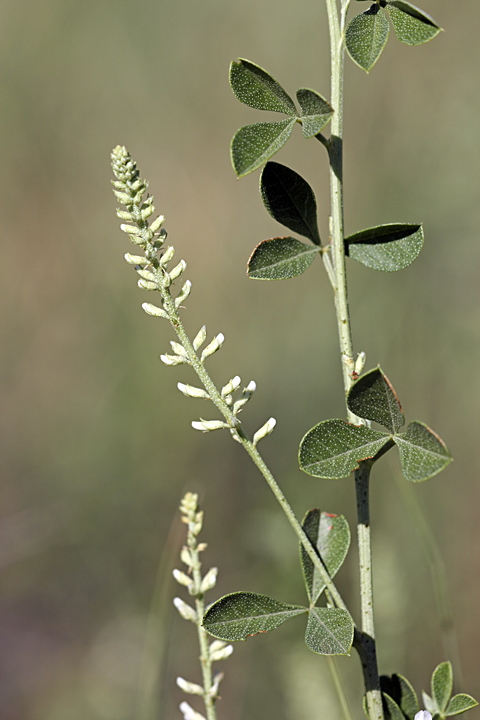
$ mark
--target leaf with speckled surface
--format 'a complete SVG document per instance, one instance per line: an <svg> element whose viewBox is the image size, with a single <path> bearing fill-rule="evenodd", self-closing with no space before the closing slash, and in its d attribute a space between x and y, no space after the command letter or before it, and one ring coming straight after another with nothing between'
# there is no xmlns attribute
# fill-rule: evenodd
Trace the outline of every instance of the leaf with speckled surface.
<svg viewBox="0 0 480 720"><path fill-rule="evenodd" d="M309 615L305 637L305 641L308 647L315 653L325 655L348 655L350 651L353 641L354 629L352 618L346 610L335 608L320 608L314 607L309 611Z"/></svg>
<svg viewBox="0 0 480 720"><path fill-rule="evenodd" d="M445 712L445 716L448 717L456 715L464 712L477 706L478 702L471 696L467 694L462 693L454 696L451 700Z"/></svg>
<svg viewBox="0 0 480 720"><path fill-rule="evenodd" d="M394 700L403 713L404 717L408 720L414 720L415 716L419 710L418 698L410 682L400 674L394 674L391 676L381 676L380 681L382 693L387 695Z"/></svg>
<svg viewBox="0 0 480 720"><path fill-rule="evenodd" d="M386 8L390 15L396 36L402 43L413 46L423 44L434 38L442 30L430 16L415 6L403 0L388 0Z"/></svg>
<svg viewBox="0 0 480 720"><path fill-rule="evenodd" d="M296 121L295 119L287 119L282 121L257 123L240 128L234 136L231 145L231 159L233 167L238 177L242 177L252 172L260 167L276 153L289 139Z"/></svg>
<svg viewBox="0 0 480 720"><path fill-rule="evenodd" d="M348 524L344 517L320 511L319 509L312 509L306 515L302 524L303 529L322 560L331 578L333 578L343 564L350 545L350 532ZM326 586L320 574L315 568L313 563L302 545L300 545L301 560L305 584L310 602L315 604Z"/></svg>
<svg viewBox="0 0 480 720"><path fill-rule="evenodd" d="M299 275L306 271L315 258L319 251L318 247L307 245L291 237L277 238L264 241L255 248L248 262L247 271L248 276L253 279L270 280L290 279Z"/></svg>
<svg viewBox="0 0 480 720"><path fill-rule="evenodd" d="M255 634L268 632L278 627L286 621L309 610L305 607L283 603L264 595L246 592L237 592L222 597L209 608L203 619L203 627L214 637L228 641L237 641L244 640Z"/></svg>
<svg viewBox="0 0 480 720"><path fill-rule="evenodd" d="M388 39L390 28L388 20L377 4L373 4L369 10L354 17L347 27L345 34L345 40L346 48L352 60L368 73L379 58L383 50Z"/></svg>
<svg viewBox="0 0 480 720"><path fill-rule="evenodd" d="M379 367L362 375L353 385L348 395L347 404L350 410L359 417L376 422L387 428L390 432L395 433L404 425L405 421L402 409L392 385Z"/></svg>
<svg viewBox="0 0 480 720"><path fill-rule="evenodd" d="M426 480L440 472L452 461L452 457L446 446L438 436L424 424L414 420L408 427L407 432L394 436L393 439L399 449L402 471L405 478L412 482L420 482Z"/></svg>
<svg viewBox="0 0 480 720"><path fill-rule="evenodd" d="M349 476L358 466L361 461L372 458L391 440L391 435L373 430L365 426L356 426L339 419L334 419L321 422L307 433L301 441L299 453L300 468L310 475L321 478L330 479L339 479Z"/></svg>
<svg viewBox="0 0 480 720"><path fill-rule="evenodd" d="M410 265L418 256L423 246L424 236L422 225L414 224L402 224L396 223L373 227L353 234L345 238L346 255L372 269L387 272L393 272L401 270Z"/></svg>
<svg viewBox="0 0 480 720"><path fill-rule="evenodd" d="M432 697L435 702L438 709L442 714L446 708L452 692L453 684L453 674L451 662L447 661L439 664L433 672L431 680L431 685Z"/></svg>
<svg viewBox="0 0 480 720"><path fill-rule="evenodd" d="M232 61L230 68L230 84L235 95L239 101L253 108L268 111L281 112L296 117L297 113L294 102L277 81L266 71L257 65L245 59L239 59L238 62Z"/></svg>
<svg viewBox="0 0 480 720"><path fill-rule="evenodd" d="M307 88L300 88L296 94L298 102L301 108L302 131L305 138L310 138L320 133L330 120L334 111L330 104L321 95L315 91Z"/></svg>
<svg viewBox="0 0 480 720"><path fill-rule="evenodd" d="M317 207L314 192L306 180L295 171L282 164L272 161L267 163L262 173L260 183L260 191L263 202L269 214L277 221L292 231L310 239L315 245L320 245L320 238L317 221Z"/></svg>

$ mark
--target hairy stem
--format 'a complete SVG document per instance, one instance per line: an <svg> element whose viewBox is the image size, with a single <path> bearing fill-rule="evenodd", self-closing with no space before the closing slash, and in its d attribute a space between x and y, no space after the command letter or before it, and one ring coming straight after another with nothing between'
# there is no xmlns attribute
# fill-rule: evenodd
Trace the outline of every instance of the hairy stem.
<svg viewBox="0 0 480 720"><path fill-rule="evenodd" d="M343 40L348 0L342 2L340 22L336 0L326 0L331 42L331 97L334 113L331 123L331 134L329 150L331 201L331 237L335 285L334 292L345 395L346 397L353 382L354 361L351 328L349 314L344 242L343 194L343 89L345 48ZM359 652L363 667L368 709L370 720L384 720L376 654L373 608L373 591L369 510L369 487L370 465L363 463L355 475L357 501L359 558L362 618L362 632L356 636L356 647ZM359 421L347 408L349 422Z"/></svg>
<svg viewBox="0 0 480 720"><path fill-rule="evenodd" d="M189 545L193 561L192 572L194 582L196 615L196 622L200 652L200 659L204 692L203 696L207 718L207 720L216 720L215 698L212 694L213 681L212 674L212 663L210 659L208 636L202 625L205 608L204 596L201 590L201 585L202 579L200 567L199 553L196 548L196 538L195 540L194 547L189 538Z"/></svg>

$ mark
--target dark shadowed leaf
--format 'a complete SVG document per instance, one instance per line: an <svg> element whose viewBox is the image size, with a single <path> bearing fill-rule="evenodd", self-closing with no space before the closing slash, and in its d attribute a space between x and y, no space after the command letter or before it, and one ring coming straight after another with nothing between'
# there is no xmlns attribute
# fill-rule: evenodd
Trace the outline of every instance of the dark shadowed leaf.
<svg viewBox="0 0 480 720"><path fill-rule="evenodd" d="M387 42L390 28L388 20L377 4L373 4L369 10L353 18L347 27L345 35L345 42L348 53L354 62L367 72L369 72L380 56Z"/></svg>
<svg viewBox="0 0 480 720"><path fill-rule="evenodd" d="M362 376L355 382L350 391L347 399L347 403L350 410L359 417L376 422L387 428L390 432L395 433L403 426L405 422L402 409L392 385L379 367Z"/></svg>
<svg viewBox="0 0 480 720"><path fill-rule="evenodd" d="M389 224L367 229L348 236L345 240L346 254L350 257L373 269L389 272L397 271L405 268L415 260L423 247L424 237L422 226L417 224Z"/></svg>
<svg viewBox="0 0 480 720"><path fill-rule="evenodd" d="M403 43L409 45L420 45L434 38L441 30L441 29L429 15L413 5L403 0L389 0L386 7L390 15L396 36Z"/></svg>
<svg viewBox="0 0 480 720"><path fill-rule="evenodd" d="M447 717L456 715L464 712L478 705L478 702L474 698L467 694L458 694L453 697L450 702L446 710L445 715Z"/></svg>
<svg viewBox="0 0 480 720"><path fill-rule="evenodd" d="M317 222L317 209L315 196L311 187L300 175L291 169L277 162L268 162L261 175L260 190L263 202L268 212L275 220L291 230L311 240L316 245L320 245L320 239Z"/></svg>
<svg viewBox="0 0 480 720"><path fill-rule="evenodd" d="M303 522L303 529L321 558L331 578L333 578L343 563L347 554L350 543L350 532L348 524L344 517L322 512L316 508L307 513ZM305 583L310 602L315 604L325 588L325 584L302 545L300 545L301 559Z"/></svg>
<svg viewBox="0 0 480 720"><path fill-rule="evenodd" d="M381 676L380 680L382 693L387 694L399 706L407 720L414 720L415 716L419 710L418 700L415 692L413 688L406 678L398 674L394 674L390 677L386 676Z"/></svg>
<svg viewBox="0 0 480 720"><path fill-rule="evenodd" d="M240 128L232 139L231 150L231 159L233 167L238 177L242 177L259 168L287 142L291 134L296 121L291 119L277 122L258 123Z"/></svg>
<svg viewBox="0 0 480 720"><path fill-rule="evenodd" d="M235 96L243 103L256 109L279 112L296 117L297 113L293 100L272 76L260 67L244 59L231 63L230 72L230 83Z"/></svg>
<svg viewBox="0 0 480 720"><path fill-rule="evenodd" d="M309 246L291 237L284 238L276 238L264 241L255 248L248 262L247 271L248 276L253 279L270 280L288 279L298 276L307 270L319 252L319 247Z"/></svg>
<svg viewBox="0 0 480 720"><path fill-rule="evenodd" d="M346 610L334 608L315 608L310 609L305 638L306 645L314 652L323 655L348 655L352 646L354 629L352 618Z"/></svg>
<svg viewBox="0 0 480 720"><path fill-rule="evenodd" d="M391 439L390 435L375 431L365 426L356 426L339 419L334 419L321 422L305 435L300 444L299 459L301 469L312 476L327 479L338 479L346 477L354 471L362 460L373 458Z"/></svg>
<svg viewBox="0 0 480 720"><path fill-rule="evenodd" d="M307 138L313 137L323 129L329 121L334 111L330 104L317 92L306 88L300 88L296 94L301 110L302 127L303 135Z"/></svg>
<svg viewBox="0 0 480 720"><path fill-rule="evenodd" d="M452 458L447 448L441 439L423 423L415 421L409 425L406 433L395 435L393 439L399 449L402 471L406 479L412 482L418 482L426 480L440 472L451 462Z"/></svg>
<svg viewBox="0 0 480 720"><path fill-rule="evenodd" d="M432 696L440 712L443 713L446 708L452 692L453 684L453 675L451 663L447 661L438 665L432 674L431 685Z"/></svg>
<svg viewBox="0 0 480 720"><path fill-rule="evenodd" d="M268 632L278 627L286 621L297 615L307 612L307 608L283 603L267 596L246 592L238 592L224 596L210 607L204 617L203 626L211 635L222 640L233 641L245 640L255 634Z"/></svg>
<svg viewBox="0 0 480 720"><path fill-rule="evenodd" d="M405 717L398 705L388 694L382 692L382 696L384 709L385 720L405 720Z"/></svg>

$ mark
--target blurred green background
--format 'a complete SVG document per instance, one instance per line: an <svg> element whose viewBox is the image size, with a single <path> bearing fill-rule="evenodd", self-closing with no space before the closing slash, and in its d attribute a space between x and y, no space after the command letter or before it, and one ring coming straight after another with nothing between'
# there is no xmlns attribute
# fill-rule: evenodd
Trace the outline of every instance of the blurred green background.
<svg viewBox="0 0 480 720"><path fill-rule="evenodd" d="M0 717L4 720L175 720L183 696L175 685L176 675L199 681L195 630L179 618L170 601L180 589L171 578L183 537L177 507L184 490L198 491L206 516L207 564L220 566L216 595L240 589L262 592L292 603L304 602L297 543L262 479L227 433L199 434L189 428L203 406L178 394L176 382L194 380L186 368L165 368L158 359L172 337L167 325L144 315L134 272L122 261L129 244L117 227L108 153L115 144L126 144L147 179L178 255L186 259L193 290L183 317L192 334L205 322L210 334L224 332L225 347L209 364L220 385L238 372L246 383L254 377L258 389L243 418L250 433L273 414L279 425L261 449L299 516L312 506L346 515L355 531L354 493L351 480L320 482L297 470L297 446L304 432L320 420L344 415L332 296L320 262L299 278L279 284L247 281L244 266L255 244L283 231L264 211L257 191L258 173L237 182L229 163L229 140L239 126L260 119L259 113L237 103L228 86L228 63L240 55L266 67L290 93L300 86L312 87L329 97L329 53L324 2L185 0L85 0L3 1L1 5L0 128L2 242L1 301L2 477L0 511ZM478 3L474 0L424 0L422 5L447 31L424 47L403 47L392 34L382 58L369 76L347 60L345 148L346 231L350 232L385 222L424 222L427 245L413 267L388 276L348 263L355 348L367 352L367 368L380 363L396 387L408 419L423 419L445 439L456 460L441 476L413 489L444 558L463 675L462 690L480 697L480 491L477 460L480 394L480 204ZM384 458L374 471L373 502L376 604L381 672L402 672L421 692L436 664L446 659L429 567L417 529L396 479L397 459ZM325 660L310 653L302 642L303 621L298 619L273 633L239 644L226 664L219 720L340 720ZM322 236L328 233L328 177L325 149L297 133L276 158L298 170L317 189ZM355 654L338 662L356 718L360 718L360 664ZM356 556L353 548L338 580L358 618Z"/></svg>

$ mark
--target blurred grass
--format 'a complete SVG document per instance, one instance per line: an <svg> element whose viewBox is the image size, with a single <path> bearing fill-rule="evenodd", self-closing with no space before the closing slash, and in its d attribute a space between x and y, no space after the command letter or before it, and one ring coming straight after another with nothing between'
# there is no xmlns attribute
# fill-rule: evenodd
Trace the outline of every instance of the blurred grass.
<svg viewBox="0 0 480 720"><path fill-rule="evenodd" d="M299 473L295 454L302 434L319 420L344 414L331 293L320 267L287 284L248 283L243 269L254 244L280 230L262 209L255 176L236 182L229 161L229 141L235 129L259 116L236 101L227 85L229 60L245 56L271 71L290 92L302 84L328 95L329 69L325 11L322 3L252 2L151 2L47 0L43 3L3 1L0 30L0 196L4 261L0 266L2 498L0 516L0 716L8 720L129 720L134 717L144 636L158 564L183 491L200 491L206 514L207 561L220 567L218 594L242 588L272 594L288 602L304 601L296 544L256 471L226 435L199 435L188 429L199 408L178 394L174 383L188 378L186 369L165 369L157 359L171 337L166 327L141 313L142 296L121 256L129 249L118 229L110 186L109 152L116 143L126 144L150 184L178 254L187 260L194 291L183 314L192 333L206 322L210 333L223 331L227 339L222 353L210 362L219 383L236 374L257 381L258 391L244 418L251 431L273 414L279 425L264 447L264 453L300 517L311 506L345 513L354 526L352 483L316 481ZM445 560L467 692L479 696L480 497L476 453L480 396L479 185L478 3L424 0L423 5L447 31L419 49L401 46L393 35L380 62L368 77L349 62L346 86L346 227L349 232L386 221L424 222L427 242L419 261L399 275L385 276L351 264L349 271L355 348L366 351L369 365L381 363L398 391L408 419L425 419L447 442L457 461L441 476L415 489ZM401 673L426 690L433 666L444 659L428 567L411 519L385 462L375 473L373 513L381 671ZM324 720L307 677L325 699L329 720L337 718L326 663L305 650L298 622L236 647L223 686L220 719ZM163 630L168 651L158 718L179 718L176 674L198 681L195 643L168 603ZM316 187L323 236L328 232L328 182L325 152L297 134L277 158L301 172ZM360 695L358 659L339 659L353 707ZM354 551L341 576L342 592L356 607ZM166 573L165 594L177 592Z"/></svg>

